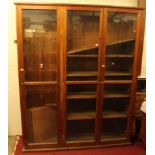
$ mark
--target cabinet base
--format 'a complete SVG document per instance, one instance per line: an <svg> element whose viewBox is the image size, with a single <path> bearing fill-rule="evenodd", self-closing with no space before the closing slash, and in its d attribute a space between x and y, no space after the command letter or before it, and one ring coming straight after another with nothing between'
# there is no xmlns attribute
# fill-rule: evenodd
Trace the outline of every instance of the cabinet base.
<svg viewBox="0 0 155 155"><path fill-rule="evenodd" d="M32 145L28 145L23 147L22 151L24 152L28 152L43 151L57 151L68 150L89 149L97 148L108 147L112 147L123 146L132 145L133 143L129 140L125 140L121 142L119 140L117 141L109 142L107 141L98 143L98 144L93 142L93 143L86 142L80 143L72 143L66 144L66 145L62 147L58 146L55 145L55 146L51 144L51 147L50 144L46 145L45 144L43 145L35 145L37 144Z"/></svg>

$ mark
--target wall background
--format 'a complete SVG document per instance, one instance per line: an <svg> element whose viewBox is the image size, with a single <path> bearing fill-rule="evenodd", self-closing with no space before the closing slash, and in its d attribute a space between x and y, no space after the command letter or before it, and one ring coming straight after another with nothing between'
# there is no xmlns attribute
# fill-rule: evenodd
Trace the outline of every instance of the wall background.
<svg viewBox="0 0 155 155"><path fill-rule="evenodd" d="M9 0L9 11L8 16L9 14L8 21L9 24L8 29L9 27L8 34L8 44L9 42L8 53L8 115L9 113L8 120L8 129L9 135L19 135L22 133L21 128L20 106L19 98L19 94L18 75L17 54L17 44L14 43L14 40L16 40L16 12L14 2L29 2L32 0L19 0L13 1L15 0ZM132 6L137 6L137 1L139 0L72 0L71 2L68 0L36 0L32 2L45 2L49 3L50 2L65 3L92 4L115 5ZM141 74L141 77L145 77L146 73L146 62L145 58L146 56L145 41L144 43L143 58Z"/></svg>

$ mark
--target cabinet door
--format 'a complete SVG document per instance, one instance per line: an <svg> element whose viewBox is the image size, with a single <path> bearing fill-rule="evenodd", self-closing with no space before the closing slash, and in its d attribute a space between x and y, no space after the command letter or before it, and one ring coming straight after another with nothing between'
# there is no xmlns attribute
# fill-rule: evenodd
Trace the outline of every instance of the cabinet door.
<svg viewBox="0 0 155 155"><path fill-rule="evenodd" d="M97 92L98 70L99 44L100 17L100 11L91 11L89 10L81 11L77 10L68 10L67 13L67 51L66 55L67 59L66 64L67 69L66 78L66 87L67 91L66 96L67 117L66 126L66 138L67 142L76 141L90 141L95 142L95 130L96 108Z"/></svg>
<svg viewBox="0 0 155 155"><path fill-rule="evenodd" d="M73 10L75 11L68 11L67 16L67 67L67 80L70 81L88 81L97 80L98 70L98 64L99 44L99 32L100 16L100 12L98 11L79 11Z"/></svg>
<svg viewBox="0 0 155 155"><path fill-rule="evenodd" d="M56 11L52 10L23 10L23 42L24 70L24 80L27 81L56 81L57 73L57 48L56 44L57 36L57 32Z"/></svg>
<svg viewBox="0 0 155 155"><path fill-rule="evenodd" d="M132 78L135 50L136 32L137 14L131 13L118 12L108 11L107 19L106 40L105 65L105 80L131 80Z"/></svg>
<svg viewBox="0 0 155 155"><path fill-rule="evenodd" d="M102 120L102 139L116 139L126 137L126 132L129 124L129 120L131 116L131 104L133 104L132 95L132 91L134 91L133 86L133 82L135 77L136 62L135 64L136 50L136 44L137 38L136 40L137 26L137 13L124 11L117 9L117 11L110 11L110 9L106 12L107 20L106 26L105 43L105 49L103 63L103 71L104 77L102 91L103 91Z"/></svg>
<svg viewBox="0 0 155 155"><path fill-rule="evenodd" d="M42 10L32 9L34 10L27 9L23 9L22 12L23 34L23 66L24 70L22 74L23 74L24 96L25 97L24 102L26 110L26 115L27 143L57 143L58 127L57 122L58 100L59 96L58 85L59 76L58 78L58 61L57 38L57 14L56 10Z"/></svg>

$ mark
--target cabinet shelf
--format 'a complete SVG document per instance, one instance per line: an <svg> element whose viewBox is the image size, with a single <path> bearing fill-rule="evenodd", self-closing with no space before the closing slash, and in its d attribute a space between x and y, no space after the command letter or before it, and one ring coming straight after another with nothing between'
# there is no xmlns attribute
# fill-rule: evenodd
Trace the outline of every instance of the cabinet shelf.
<svg viewBox="0 0 155 155"><path fill-rule="evenodd" d="M57 104L55 103L47 103L43 105L33 106L29 107L28 110L31 111L35 111L49 107L50 108L57 108Z"/></svg>
<svg viewBox="0 0 155 155"><path fill-rule="evenodd" d="M21 84L26 85L31 85L29 86L33 85L31 86L36 85L54 85L55 84L56 86L57 82L58 81L26 81Z"/></svg>
<svg viewBox="0 0 155 155"><path fill-rule="evenodd" d="M67 139L68 143L74 141L75 141L79 142L84 141L88 142L89 140L89 142L94 141L93 133L88 134L90 133L87 133L83 134L79 134L75 136L76 135L72 136L71 135L67 137Z"/></svg>
<svg viewBox="0 0 155 155"><path fill-rule="evenodd" d="M113 140L118 139L121 140L119 139L123 140L127 139L125 135L123 134L107 133L103 133L101 137L101 141L108 140Z"/></svg>
<svg viewBox="0 0 155 155"><path fill-rule="evenodd" d="M72 58L98 58L98 55L96 54L78 54L76 55L67 55L67 57Z"/></svg>
<svg viewBox="0 0 155 155"><path fill-rule="evenodd" d="M87 76L85 77L90 76L97 76L97 72L95 71L76 71L72 72L68 72L67 77L82 77L80 76L84 77Z"/></svg>
<svg viewBox="0 0 155 155"><path fill-rule="evenodd" d="M67 99L92 99L96 98L96 92L79 92L77 93L70 93L67 95Z"/></svg>
<svg viewBox="0 0 155 155"><path fill-rule="evenodd" d="M67 120L82 120L91 119L95 119L96 115L96 113L94 112L87 111L85 112L72 112L68 113Z"/></svg>
<svg viewBox="0 0 155 155"><path fill-rule="evenodd" d="M133 58L133 55L131 54L107 54L106 57L109 58Z"/></svg>
<svg viewBox="0 0 155 155"><path fill-rule="evenodd" d="M134 38L130 38L128 39L122 39L114 41L107 42L107 44L105 45L109 46L117 44L124 43L136 40Z"/></svg>
<svg viewBox="0 0 155 155"><path fill-rule="evenodd" d="M112 94L109 93L108 95L108 93L104 95L104 98L127 98L131 96L128 94L120 94L122 93L118 94L114 94L110 93Z"/></svg>
<svg viewBox="0 0 155 155"><path fill-rule="evenodd" d="M102 118L124 118L125 117L126 119L127 115L127 112L123 111L123 112L109 111L104 111L102 114Z"/></svg>
<svg viewBox="0 0 155 155"><path fill-rule="evenodd" d="M106 71L105 74L105 76L131 76L131 73L130 72L126 72L112 71Z"/></svg>
<svg viewBox="0 0 155 155"><path fill-rule="evenodd" d="M87 47L81 47L69 50L67 53L68 54L72 54L79 53L90 50L97 49L99 47L97 46L89 46Z"/></svg>

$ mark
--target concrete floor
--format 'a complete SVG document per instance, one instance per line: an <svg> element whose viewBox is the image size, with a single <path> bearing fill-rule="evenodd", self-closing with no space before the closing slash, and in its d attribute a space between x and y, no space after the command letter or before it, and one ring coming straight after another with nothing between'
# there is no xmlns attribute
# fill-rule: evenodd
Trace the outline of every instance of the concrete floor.
<svg viewBox="0 0 155 155"><path fill-rule="evenodd" d="M12 155L12 154L14 150L15 143L17 139L17 136L9 136L8 139L8 155Z"/></svg>

